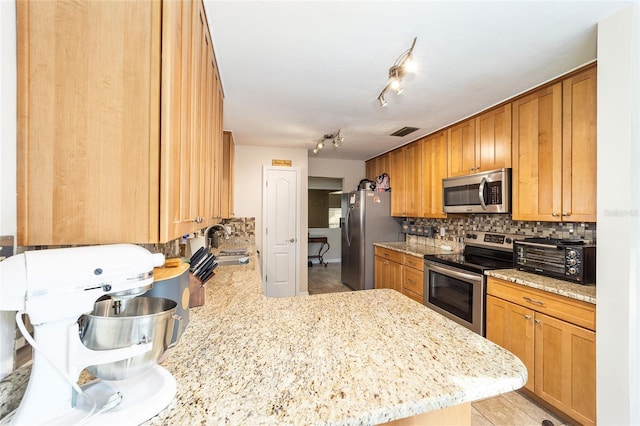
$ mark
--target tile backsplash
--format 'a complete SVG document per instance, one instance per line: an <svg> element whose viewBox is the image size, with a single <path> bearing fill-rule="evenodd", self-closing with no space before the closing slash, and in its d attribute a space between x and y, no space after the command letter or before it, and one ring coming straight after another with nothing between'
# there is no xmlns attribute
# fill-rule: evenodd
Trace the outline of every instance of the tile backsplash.
<svg viewBox="0 0 640 426"><path fill-rule="evenodd" d="M473 214L464 216L441 219L407 218L417 225L436 227L436 237L446 240L455 241L468 230L517 234L529 237L544 237L570 239L575 238L586 239L596 244L596 223L572 222L555 223L551 222L519 221L513 221L510 214ZM439 237L438 232L443 226L445 230L445 237Z"/></svg>
<svg viewBox="0 0 640 426"><path fill-rule="evenodd" d="M231 236L227 243L234 244L251 244L255 243L255 217L245 217L243 218L236 218L226 219L222 221L222 225L231 228ZM186 255L186 245L184 239L180 238L163 244L138 244L154 253L160 252L164 254L166 258L181 257Z"/></svg>

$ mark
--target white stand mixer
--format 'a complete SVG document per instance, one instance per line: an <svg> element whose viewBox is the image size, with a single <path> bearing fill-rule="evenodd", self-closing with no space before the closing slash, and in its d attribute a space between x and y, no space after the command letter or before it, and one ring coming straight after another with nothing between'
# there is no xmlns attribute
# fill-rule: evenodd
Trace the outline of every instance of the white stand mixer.
<svg viewBox="0 0 640 426"><path fill-rule="evenodd" d="M78 320L81 315L91 312L97 299L105 295L126 299L142 294L153 286L153 268L164 264L164 254L153 254L139 246L128 244L110 245L31 251L11 257L0 263L0 311L18 311L16 318L25 312L34 326L34 357L32 371L23 400L11 419L12 424L69 424L90 422L94 424L138 424L152 417L168 405L175 395L176 387L175 379L162 367L155 365L146 372L131 379L112 381L96 380L81 387L76 384L81 371L88 366L126 359L150 350L152 343L142 343L119 349L91 350L84 346L79 336Z"/></svg>

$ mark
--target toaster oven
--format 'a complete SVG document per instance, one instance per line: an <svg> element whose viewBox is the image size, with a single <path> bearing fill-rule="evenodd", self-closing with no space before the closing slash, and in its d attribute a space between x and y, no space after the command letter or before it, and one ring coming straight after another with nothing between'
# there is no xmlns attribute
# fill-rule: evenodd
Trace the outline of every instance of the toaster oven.
<svg viewBox="0 0 640 426"><path fill-rule="evenodd" d="M582 240L568 240L545 238L527 238L514 241L514 262L517 269L581 284L594 284L596 272L596 245L591 245Z"/></svg>

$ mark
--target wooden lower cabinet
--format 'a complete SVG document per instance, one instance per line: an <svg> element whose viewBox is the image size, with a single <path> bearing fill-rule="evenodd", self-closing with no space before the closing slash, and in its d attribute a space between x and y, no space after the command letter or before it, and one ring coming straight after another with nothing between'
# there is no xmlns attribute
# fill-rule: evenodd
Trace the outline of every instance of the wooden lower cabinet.
<svg viewBox="0 0 640 426"><path fill-rule="evenodd" d="M582 424L595 424L596 416L595 306L532 289L527 287L525 296L518 295L518 285L493 278L488 279L487 311L487 338L518 356L527 368L529 376L525 389L533 395L568 416ZM558 308L558 304L562 299L566 299L570 318L575 318L576 306L582 304L581 308L585 311L593 310L593 321L582 315L578 321L588 324L587 328L571 323L565 318L559 318L540 312L552 305L554 314L560 316L565 316ZM532 293L539 308L524 306Z"/></svg>
<svg viewBox="0 0 640 426"><path fill-rule="evenodd" d="M396 290L418 302L423 304L423 258L380 247L375 247L374 266L374 288L378 289L383 288L390 288Z"/></svg>
<svg viewBox="0 0 640 426"><path fill-rule="evenodd" d="M422 257L405 254L403 254L402 263L402 285L401 292L405 295L422 304L423 302L423 269L424 263Z"/></svg>
<svg viewBox="0 0 640 426"><path fill-rule="evenodd" d="M390 288L400 292L401 290L402 264L377 255L374 258L374 289Z"/></svg>

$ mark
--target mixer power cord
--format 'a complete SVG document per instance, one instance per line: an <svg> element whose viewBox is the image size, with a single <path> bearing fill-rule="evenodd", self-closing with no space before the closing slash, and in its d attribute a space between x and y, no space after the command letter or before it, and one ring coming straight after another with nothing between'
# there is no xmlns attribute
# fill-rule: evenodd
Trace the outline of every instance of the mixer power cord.
<svg viewBox="0 0 640 426"><path fill-rule="evenodd" d="M106 403L96 412L97 404L95 399L89 394L83 391L74 378L70 377L68 373L61 368L52 360L47 356L46 352L36 342L28 331L23 321L22 317L25 312L19 310L15 316L17 325L24 338L32 347L36 351L69 383L79 396L87 399L92 407L82 419L76 424L80 425L85 424L98 415L110 410L119 404L122 399L122 394L117 392L110 396ZM0 421L0 425L8 424L15 415L16 409L6 416Z"/></svg>

